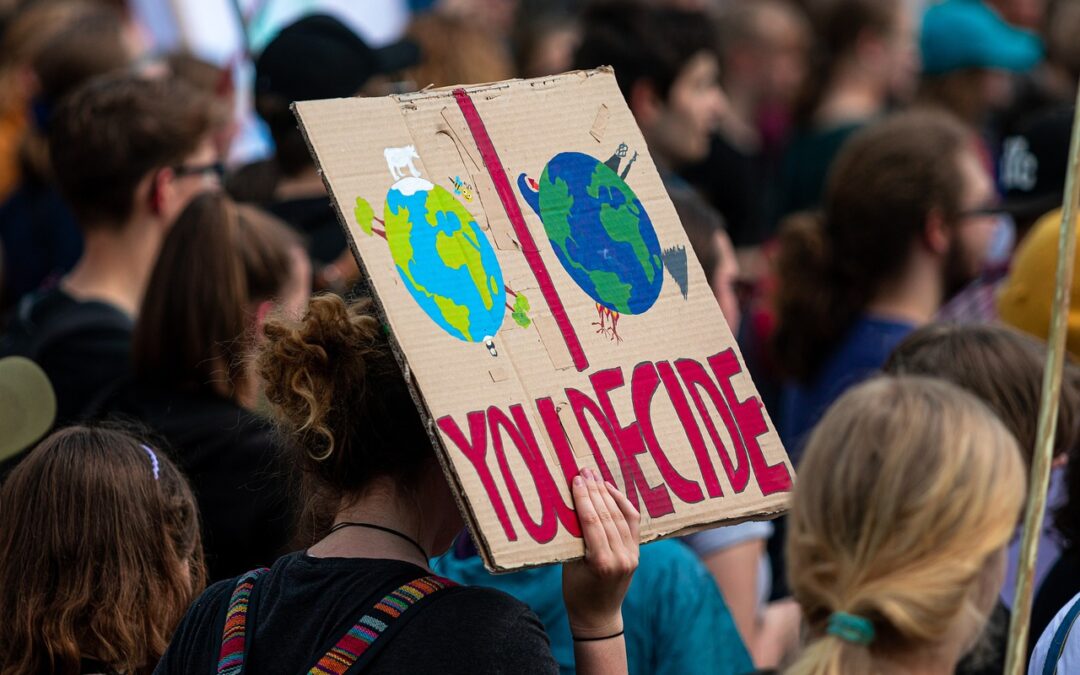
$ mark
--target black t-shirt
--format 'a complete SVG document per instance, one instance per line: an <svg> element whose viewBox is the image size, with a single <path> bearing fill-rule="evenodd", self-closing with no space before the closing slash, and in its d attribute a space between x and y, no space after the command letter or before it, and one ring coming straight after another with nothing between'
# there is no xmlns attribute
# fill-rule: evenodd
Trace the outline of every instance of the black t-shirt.
<svg viewBox="0 0 1080 675"><path fill-rule="evenodd" d="M134 420L148 427L164 440L165 449L188 477L199 506L209 578L213 581L238 575L256 567L268 565L287 550L293 523L293 503L289 498L288 481L280 463L279 447L268 422L211 391L184 391L124 381L103 401L97 416Z"/></svg>
<svg viewBox="0 0 1080 675"><path fill-rule="evenodd" d="M248 644L244 673L295 675L306 671L326 653L390 587L429 574L420 567L396 560L345 558L313 558L300 551L282 558L256 584L249 603L247 632ZM397 634L379 639L388 639L365 672L374 675L382 673L492 673L521 674L558 672L543 625L525 604L499 591L477 587L468 587L456 592L441 591L409 612L415 612ZM229 580L213 585L188 609L155 673L161 675L215 672L227 608L236 580Z"/></svg>
<svg viewBox="0 0 1080 675"><path fill-rule="evenodd" d="M79 301L57 287L26 297L17 307L5 336L0 342L0 356L21 355L36 361L47 375L55 391L57 400L57 426L78 421L91 403L129 370L133 320L116 306L100 301Z"/></svg>

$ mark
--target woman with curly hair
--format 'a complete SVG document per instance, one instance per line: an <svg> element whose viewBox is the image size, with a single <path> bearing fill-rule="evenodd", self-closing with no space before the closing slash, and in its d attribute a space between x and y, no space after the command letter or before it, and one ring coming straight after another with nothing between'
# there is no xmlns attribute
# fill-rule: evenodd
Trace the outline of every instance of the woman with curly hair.
<svg viewBox="0 0 1080 675"><path fill-rule="evenodd" d="M161 673L245 672L488 673L558 673L542 623L526 605L497 590L455 584L432 574L428 561L449 548L464 524L403 375L391 351L385 327L367 299L348 305L337 295L315 297L302 321L271 319L264 326L265 339L257 360L266 395L287 442L289 468L303 476L307 521L318 533L311 547L280 558L269 570L259 570L211 586L190 609L157 672ZM638 513L622 494L587 469L573 480L572 491L585 543L585 560L564 564L562 582L579 674L627 672L621 605L638 561Z"/></svg>
<svg viewBox="0 0 1080 675"><path fill-rule="evenodd" d="M204 586L204 570L196 505L185 478L164 454L123 432L102 428L72 427L56 432L44 440L15 468L0 489L0 603L3 628L0 632L0 672L10 675L117 673L136 675L153 671L186 607Z"/></svg>

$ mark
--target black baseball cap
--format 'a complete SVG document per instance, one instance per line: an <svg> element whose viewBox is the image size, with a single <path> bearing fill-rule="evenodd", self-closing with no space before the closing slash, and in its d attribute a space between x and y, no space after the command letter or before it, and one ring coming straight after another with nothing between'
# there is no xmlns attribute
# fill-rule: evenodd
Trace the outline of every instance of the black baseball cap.
<svg viewBox="0 0 1080 675"><path fill-rule="evenodd" d="M1074 110L1073 106L1060 106L1033 114L1020 124L1017 134L1007 137L1003 142L1000 169L1000 182L1005 194L1002 208L1019 220L1032 220L1062 205Z"/></svg>
<svg viewBox="0 0 1080 675"><path fill-rule="evenodd" d="M420 51L416 43L406 40L375 50L359 36L335 17L323 13L304 17L284 28L264 49L256 60L255 96L270 94L277 95L289 102L354 96L372 77L396 72L417 64L420 58Z"/></svg>

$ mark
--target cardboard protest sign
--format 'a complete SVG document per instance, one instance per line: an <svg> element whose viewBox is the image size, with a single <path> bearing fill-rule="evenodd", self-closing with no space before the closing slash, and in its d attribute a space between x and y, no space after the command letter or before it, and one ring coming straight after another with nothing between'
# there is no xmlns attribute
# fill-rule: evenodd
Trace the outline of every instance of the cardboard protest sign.
<svg viewBox="0 0 1080 675"><path fill-rule="evenodd" d="M581 556L583 548L568 486L582 465L594 468L623 491L642 513L642 541L722 522L768 517L785 509L794 474L637 128L609 69L375 99L346 99L296 103L297 115L385 319L444 468L489 569L499 571Z"/></svg>

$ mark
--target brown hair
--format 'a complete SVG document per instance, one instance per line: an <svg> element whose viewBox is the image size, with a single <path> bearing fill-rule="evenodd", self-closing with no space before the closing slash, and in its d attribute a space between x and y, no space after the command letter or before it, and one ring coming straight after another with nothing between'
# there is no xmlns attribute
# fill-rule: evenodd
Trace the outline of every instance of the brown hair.
<svg viewBox="0 0 1080 675"><path fill-rule="evenodd" d="M147 287L133 337L132 351L135 374L141 381L196 389L208 387L229 398L234 398L248 385L246 360L255 345L251 304L277 297L297 273L294 256L303 249L299 237L278 219L251 206L237 205L221 192L208 192L195 197L180 215L166 237Z"/></svg>
<svg viewBox="0 0 1080 675"><path fill-rule="evenodd" d="M878 660L933 647L957 629L973 639L987 619L985 614L1001 589L991 588L988 562L1001 552L1015 530L1025 490L1021 458L1014 438L977 398L944 381L920 377L881 377L851 388L829 410L809 438L790 514L786 551L793 592L814 637L788 675L839 675L878 672ZM871 622L875 636L869 645L855 644L826 632L831 616L837 612L855 615Z"/></svg>
<svg viewBox="0 0 1080 675"><path fill-rule="evenodd" d="M511 78L514 74L510 55L506 48L492 32L461 17L451 16L437 12L430 12L415 17L409 25L408 34L419 46L423 58L421 63L405 72L407 77L421 88L432 84L436 87L494 82Z"/></svg>
<svg viewBox="0 0 1080 675"><path fill-rule="evenodd" d="M228 147L235 124L233 117L236 100L236 93L231 71L226 67L220 67L188 52L182 51L169 54L165 59L165 63L173 77L186 82L201 92L208 101L215 144L222 155L228 155Z"/></svg>
<svg viewBox="0 0 1080 675"><path fill-rule="evenodd" d="M56 180L84 229L100 222L121 223L131 215L138 185L151 172L180 162L208 137L213 119L208 99L189 85L173 78L150 79L127 73L99 77L79 88L59 106L50 125L49 148Z"/></svg>
<svg viewBox="0 0 1080 675"><path fill-rule="evenodd" d="M139 441L124 432L102 428L72 427L51 434L16 467L0 489L0 610L5 625L0 634L0 671L14 675L50 673L78 674L82 657L92 657L123 673L150 673L165 650L173 630L205 581L196 504L185 478L162 452L141 447Z"/></svg>
<svg viewBox="0 0 1080 675"><path fill-rule="evenodd" d="M19 153L22 170L30 176L43 180L50 179L51 173L46 135L51 116L61 100L80 85L94 77L129 66L133 58L125 39L125 18L122 12L111 6L94 3L73 2L69 3L50 3L28 8L5 35L5 45L13 50L7 68L16 70L21 65L29 67L37 78L36 100L22 102L26 105L33 104L37 117L22 142ZM38 37L12 35L11 31L39 31Z"/></svg>
<svg viewBox="0 0 1080 675"><path fill-rule="evenodd" d="M1046 345L1016 330L1001 325L969 325L931 324L912 333L896 347L884 367L885 372L900 375L923 375L945 379L972 393L991 408L1016 438L1027 465L1031 462L1036 444L1037 422L1046 356ZM1066 371L1071 374L1063 381L1053 455L1060 456L1075 445L1080 435L1080 392L1076 388L1078 371L1075 365L1069 364Z"/></svg>
<svg viewBox="0 0 1080 675"><path fill-rule="evenodd" d="M959 164L960 153L970 141L964 127L944 113L920 111L899 114L858 132L841 150L828 176L823 214L796 214L783 223L779 234L778 273L778 324L773 343L775 358L787 375L806 382L814 377L818 369L876 293L903 273L911 247L923 237L929 212L938 208L947 223L954 223L959 216L963 180Z"/></svg>
<svg viewBox="0 0 1080 675"><path fill-rule="evenodd" d="M14 106L25 106L28 101L16 99L11 95L23 93L16 80L21 69L31 67L41 59L48 45L59 46L54 38L62 34L70 34L74 27L85 24L101 26L93 17L117 17L114 9L97 3L80 0L70 0L63 2L38 2L19 8L4 28L0 44L0 98L0 108L9 109ZM108 46L111 53L113 45Z"/></svg>
<svg viewBox="0 0 1080 675"><path fill-rule="evenodd" d="M968 68L941 74L922 77L917 97L918 105L937 106L950 113L971 126L978 127L982 124L987 113L985 96L984 92L986 71L978 68Z"/></svg>
<svg viewBox="0 0 1080 675"><path fill-rule="evenodd" d="M94 77L129 65L134 58L125 37L125 17L121 11L108 5L95 4L72 16L73 20L51 35L31 64L41 84L41 95L48 103L55 105L67 94Z"/></svg>
<svg viewBox="0 0 1080 675"><path fill-rule="evenodd" d="M1072 0L1049 0L1043 30L1047 54L1047 61L1062 67L1073 81L1080 77L1080 45L1074 37L1080 28L1080 4Z"/></svg>
<svg viewBox="0 0 1080 675"><path fill-rule="evenodd" d="M810 126L825 93L829 87L838 63L853 52L860 39L867 31L883 37L895 32L904 4L899 0L826 0L820 9L811 12L811 22L818 40L811 54L809 72L796 108L796 119L801 125Z"/></svg>
<svg viewBox="0 0 1080 675"><path fill-rule="evenodd" d="M308 514L316 523L345 500L362 493L376 477L391 476L402 488L411 489L434 459L432 445L388 342L385 327L375 314L371 299L361 299L348 304L339 296L330 294L313 298L303 321L271 320L264 327L265 341L257 362L276 421L293 455L292 462L302 473Z"/></svg>

